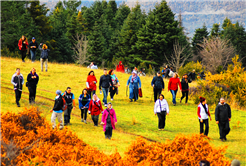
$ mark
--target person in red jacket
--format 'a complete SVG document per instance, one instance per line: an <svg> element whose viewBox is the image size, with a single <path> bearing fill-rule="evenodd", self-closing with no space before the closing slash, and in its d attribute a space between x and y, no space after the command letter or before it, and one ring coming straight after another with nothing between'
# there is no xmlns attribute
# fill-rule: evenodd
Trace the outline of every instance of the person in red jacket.
<svg viewBox="0 0 246 166"><path fill-rule="evenodd" d="M122 61L120 61L116 68L116 71L119 72L123 72L124 74L125 69L124 68L124 64L123 66Z"/></svg>
<svg viewBox="0 0 246 166"><path fill-rule="evenodd" d="M181 91L182 91L181 83L179 77L178 79L178 74L176 73L173 74L175 75L171 78L170 79L168 85L168 92L170 89L170 91L172 95L173 99L172 101L174 106L176 105L176 95L178 90L178 86L179 86Z"/></svg>
<svg viewBox="0 0 246 166"><path fill-rule="evenodd" d="M91 96L95 94L96 93L96 89L97 87L96 86L97 80L94 74L94 72L92 69L88 74L87 80L86 83L88 94Z"/></svg>
<svg viewBox="0 0 246 166"><path fill-rule="evenodd" d="M102 105L100 99L96 96L98 95L94 94L92 99L89 104L89 112L91 115L93 122L94 122L94 126L98 126L99 115L103 110Z"/></svg>
<svg viewBox="0 0 246 166"><path fill-rule="evenodd" d="M28 47L28 43L27 39L23 34L18 43L18 46L22 56L22 62L26 62L24 60L26 56L26 54Z"/></svg>

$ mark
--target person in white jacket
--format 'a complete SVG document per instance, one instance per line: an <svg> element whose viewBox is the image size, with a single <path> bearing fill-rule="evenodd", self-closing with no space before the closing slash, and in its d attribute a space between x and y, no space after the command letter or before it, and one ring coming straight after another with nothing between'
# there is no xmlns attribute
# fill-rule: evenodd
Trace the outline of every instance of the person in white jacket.
<svg viewBox="0 0 246 166"><path fill-rule="evenodd" d="M159 98L160 99L156 100L154 108L154 111L155 115L157 114L159 122L158 125L159 131L162 130L164 130L165 125L166 115L169 115L169 107L167 102L164 98L164 96L165 95L161 94L160 93Z"/></svg>

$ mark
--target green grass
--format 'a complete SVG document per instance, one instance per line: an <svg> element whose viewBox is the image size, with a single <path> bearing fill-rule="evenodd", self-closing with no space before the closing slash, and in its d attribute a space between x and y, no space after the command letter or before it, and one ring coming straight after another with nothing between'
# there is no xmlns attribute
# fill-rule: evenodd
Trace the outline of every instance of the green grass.
<svg viewBox="0 0 246 166"><path fill-rule="evenodd" d="M51 114L49 111L52 107L54 103L55 92L58 88L63 92L67 86L71 87L74 94L77 107L73 113L71 121L72 125L68 127L76 133L82 140L91 145L108 154L118 151L122 156L132 142L138 136L142 136L153 141L164 142L168 139L172 139L178 134L189 135L195 133L199 133L199 124L197 116L197 106L190 100L188 106L183 103L176 106L171 105L171 93L167 91L167 80L165 80L165 90L163 93L169 104L170 108L170 115L167 117L165 131L158 131L157 127L158 119L154 114L153 110L154 106L152 88L150 84L152 77L141 77L143 94L143 98L141 98L136 102L130 103L128 97L126 97L126 82L129 76L128 74L116 73L120 81L121 85L119 89L119 95L115 96L115 99L112 103L117 115L118 122L116 130L113 131L113 140L105 140L102 127L94 127L92 123L90 115L88 113L88 124L80 123L80 111L78 108L78 98L84 88L89 69L71 64L65 64L49 63L48 72L41 72L40 66L40 62L31 63L28 59L25 64L18 59L1 57L1 109L2 113L9 111L18 113L25 107L31 107L28 103L28 89L24 86L21 102L20 100L21 108L16 107L13 87L10 82L11 78L17 67L21 68L21 72L24 76L25 80L32 67L35 67L40 78L37 91L36 106L43 111L43 115L50 122ZM231 159L238 158L242 163L242 165L246 164L245 154L246 156L246 134L245 130L246 122L245 123L246 112L241 110L232 109L232 119L230 123L231 131L227 137L228 142L220 142L219 137L219 131L214 119L214 110L211 106L210 110L212 114L212 121L210 121L209 137L212 139L211 142L215 147L228 146L226 156ZM103 72L102 70L94 70L98 81ZM178 91L177 101L179 101L181 95ZM104 97L97 91L100 99ZM191 86L196 86L196 83L192 83Z"/></svg>

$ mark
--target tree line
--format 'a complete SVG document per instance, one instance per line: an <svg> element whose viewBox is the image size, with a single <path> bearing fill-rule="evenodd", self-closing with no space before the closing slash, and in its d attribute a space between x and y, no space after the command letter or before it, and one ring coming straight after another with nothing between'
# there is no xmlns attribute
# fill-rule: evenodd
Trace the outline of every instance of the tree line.
<svg viewBox="0 0 246 166"><path fill-rule="evenodd" d="M191 43L183 30L181 15L179 20L175 20L175 15L170 8L165 0L163 0L147 13L141 9L141 5L138 2L131 10L124 2L118 6L114 0L106 1L96 1L89 7L84 6L79 9L77 8L81 5L81 1L66 0L57 2L53 10L48 9L45 4L41 5L39 1L1 1L1 7L2 25L1 30L2 34L1 51L4 56L4 50L9 50L14 56L19 54L17 44L22 34L30 40L34 36L39 43L46 43L51 50L49 56L49 60L58 62L75 63L86 65L92 61L102 67L114 67L120 59L126 65L131 68L137 66L157 69L163 65L173 61L173 57L179 57L177 64L182 65L191 60L202 60L200 53L203 47L198 44L202 44L205 38L210 38L216 36L221 39L227 39L229 44L235 49L235 53L239 54L244 65L246 65L246 51L244 46L246 43L246 32L242 25L231 23L229 19L225 19L221 29L215 23L209 35L205 25L201 28L197 29ZM181 66L173 66L177 69Z"/></svg>

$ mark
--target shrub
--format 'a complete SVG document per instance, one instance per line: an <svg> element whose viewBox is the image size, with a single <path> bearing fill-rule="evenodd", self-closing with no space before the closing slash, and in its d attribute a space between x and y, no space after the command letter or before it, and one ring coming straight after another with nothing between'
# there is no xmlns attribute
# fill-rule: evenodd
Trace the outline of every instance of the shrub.
<svg viewBox="0 0 246 166"><path fill-rule="evenodd" d="M9 57L13 57L16 58L14 57L21 58L21 56L18 51L12 52L10 52L9 47L8 49L5 45L1 50L1 56Z"/></svg>
<svg viewBox="0 0 246 166"><path fill-rule="evenodd" d="M200 73L205 70L205 69L200 62L197 61L196 63L192 61L188 63L184 66L182 67L180 67L178 72L180 77L184 75L186 72L187 74L193 71L194 68L196 72L197 73L195 74Z"/></svg>

